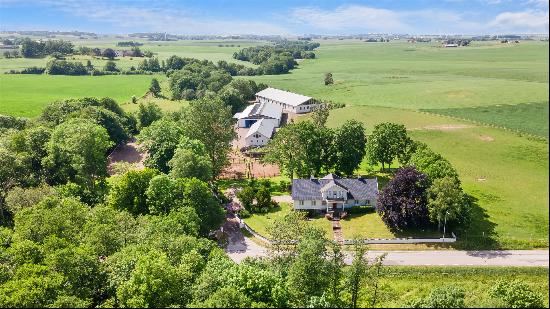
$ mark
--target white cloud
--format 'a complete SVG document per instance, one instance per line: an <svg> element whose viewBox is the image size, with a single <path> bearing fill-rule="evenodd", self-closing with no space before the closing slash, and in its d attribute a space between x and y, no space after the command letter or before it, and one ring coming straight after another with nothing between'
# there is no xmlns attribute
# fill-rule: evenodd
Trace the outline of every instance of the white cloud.
<svg viewBox="0 0 550 309"><path fill-rule="evenodd" d="M143 32L166 32L178 34L291 34L291 30L278 25L260 21L224 19L206 16L190 9L182 10L169 2L159 1L142 1L124 2L120 1L92 0L75 1L69 0L39 0L32 3L56 9L87 20L110 23L117 32L122 27L128 31ZM16 3L24 2L22 0Z"/></svg>
<svg viewBox="0 0 550 309"><path fill-rule="evenodd" d="M322 29L333 30L356 28L366 29L373 32L382 31L400 31L406 29L408 26L401 21L398 14L390 10L373 8L365 6L352 5L341 6L332 11L318 9L311 7L297 8L292 10L291 17L297 21L311 25L316 28Z"/></svg>
<svg viewBox="0 0 550 309"><path fill-rule="evenodd" d="M529 11L515 12L504 12L497 15L489 24L490 28L494 26L495 30L506 31L506 30L518 32L529 32L548 33L549 21L549 12L528 10Z"/></svg>

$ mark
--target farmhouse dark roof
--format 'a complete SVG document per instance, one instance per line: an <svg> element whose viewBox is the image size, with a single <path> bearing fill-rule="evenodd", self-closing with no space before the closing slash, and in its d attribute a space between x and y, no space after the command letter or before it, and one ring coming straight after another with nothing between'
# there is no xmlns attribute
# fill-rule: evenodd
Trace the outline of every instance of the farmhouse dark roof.
<svg viewBox="0 0 550 309"><path fill-rule="evenodd" d="M350 178L324 179L324 177L320 179L293 179L292 184L292 196L293 200L322 200L321 188L330 183L333 182L347 189L348 193L347 199L364 200L376 199L378 192L378 184L376 178Z"/></svg>

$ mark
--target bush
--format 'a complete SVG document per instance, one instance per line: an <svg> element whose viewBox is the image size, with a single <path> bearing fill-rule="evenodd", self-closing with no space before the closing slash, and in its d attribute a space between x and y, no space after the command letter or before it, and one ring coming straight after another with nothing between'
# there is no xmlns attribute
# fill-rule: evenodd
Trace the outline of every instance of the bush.
<svg viewBox="0 0 550 309"><path fill-rule="evenodd" d="M544 307L542 295L531 290L529 286L524 282L520 280L515 280L511 282L500 280L497 283L489 292L492 297L501 299L503 301L511 308L540 308Z"/></svg>
<svg viewBox="0 0 550 309"><path fill-rule="evenodd" d="M447 286L439 287L432 290L428 296L422 299L417 299L410 302L409 306L413 308L465 308L464 300L465 294L462 288L456 287L452 285Z"/></svg>
<svg viewBox="0 0 550 309"><path fill-rule="evenodd" d="M249 211L244 208L241 208L238 213L239 216L244 219L247 218L249 218L251 215Z"/></svg>

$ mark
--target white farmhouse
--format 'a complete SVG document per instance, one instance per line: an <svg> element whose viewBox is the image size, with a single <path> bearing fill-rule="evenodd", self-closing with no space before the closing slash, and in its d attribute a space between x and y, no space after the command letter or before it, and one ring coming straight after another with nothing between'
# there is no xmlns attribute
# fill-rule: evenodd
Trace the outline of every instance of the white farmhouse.
<svg viewBox="0 0 550 309"><path fill-rule="evenodd" d="M294 113L298 114L312 112L318 104L310 97L286 91L273 88L267 88L257 93L256 94L256 101L262 103L271 103L281 107L285 111Z"/></svg>
<svg viewBox="0 0 550 309"><path fill-rule="evenodd" d="M269 119L260 119L253 124L250 128L245 138L245 146L262 146L266 145L271 138L274 131L275 127L273 122L269 121Z"/></svg>
<svg viewBox="0 0 550 309"><path fill-rule="evenodd" d="M329 212L334 211L341 211L347 208L358 206L375 206L378 195L378 183L376 178L342 178L333 174L329 174L324 177L319 179L314 178L308 179L294 179L292 182L292 197L295 210L316 210Z"/></svg>

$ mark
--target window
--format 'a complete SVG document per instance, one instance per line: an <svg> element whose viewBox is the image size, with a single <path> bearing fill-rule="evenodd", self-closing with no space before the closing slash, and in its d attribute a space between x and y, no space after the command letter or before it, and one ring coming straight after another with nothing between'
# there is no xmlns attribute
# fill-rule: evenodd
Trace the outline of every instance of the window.
<svg viewBox="0 0 550 309"><path fill-rule="evenodd" d="M314 201L316 200L312 201L312 206L316 206L316 201Z"/></svg>
<svg viewBox="0 0 550 309"><path fill-rule="evenodd" d="M366 200L366 205L370 205L370 200Z"/></svg>
<svg viewBox="0 0 550 309"><path fill-rule="evenodd" d="M304 205L304 201L302 200L300 200L299 203L299 205L303 206Z"/></svg>
<svg viewBox="0 0 550 309"><path fill-rule="evenodd" d="M359 205L359 200L355 200L355 205Z"/></svg>

